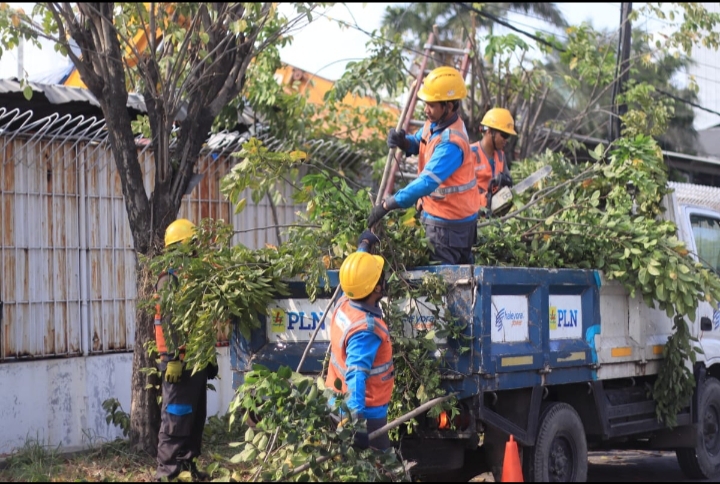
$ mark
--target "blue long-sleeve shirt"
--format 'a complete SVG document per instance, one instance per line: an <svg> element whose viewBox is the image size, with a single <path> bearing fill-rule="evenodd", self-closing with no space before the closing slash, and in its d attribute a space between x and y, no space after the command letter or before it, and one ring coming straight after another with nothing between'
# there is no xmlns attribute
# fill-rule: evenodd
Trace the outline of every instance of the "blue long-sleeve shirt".
<svg viewBox="0 0 720 484"><path fill-rule="evenodd" d="M430 194L434 191L462 165L463 159L462 149L449 141L449 130L445 129L439 132L432 132L438 123L431 123L431 139L440 136L444 137L436 146L431 157L418 177L405 187L397 192L393 197L396 203L402 208L408 208L412 206L421 198ZM409 155L418 155L423 131L419 129L414 135L405 135L409 146L406 152ZM478 215L474 214L461 220L450 220L425 213L426 217L446 222L467 222L475 219Z"/></svg>
<svg viewBox="0 0 720 484"><path fill-rule="evenodd" d="M373 407L366 407L365 403L366 395L366 381L382 341L373 331L365 330L353 334L348 340L346 351L347 352L345 382L348 388L348 399L346 403L352 413L361 418L383 418L387 416L388 405ZM357 308L370 313L377 318L382 318L382 313L379 307L357 302L350 302ZM358 248L358 252L369 252L367 244L362 243ZM333 405L333 400L329 403Z"/></svg>

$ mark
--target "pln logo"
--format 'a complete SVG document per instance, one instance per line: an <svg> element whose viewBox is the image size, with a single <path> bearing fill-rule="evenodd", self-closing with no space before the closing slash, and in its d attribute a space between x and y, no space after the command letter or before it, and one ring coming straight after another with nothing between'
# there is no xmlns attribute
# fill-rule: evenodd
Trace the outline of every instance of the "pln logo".
<svg viewBox="0 0 720 484"><path fill-rule="evenodd" d="M302 311L289 311L279 308L269 308L269 317L272 333L283 333L287 331L302 330L314 330L322 317L323 311L306 313ZM321 329L325 329L324 321L321 326Z"/></svg>
<svg viewBox="0 0 720 484"><path fill-rule="evenodd" d="M549 316L550 330L555 330L559 328L567 327L570 328L578 326L578 310L574 309L559 309L555 306L550 306Z"/></svg>
<svg viewBox="0 0 720 484"><path fill-rule="evenodd" d="M286 323L286 314L284 310L277 308L270 310L270 314L271 328L273 333L281 333L285 332Z"/></svg>

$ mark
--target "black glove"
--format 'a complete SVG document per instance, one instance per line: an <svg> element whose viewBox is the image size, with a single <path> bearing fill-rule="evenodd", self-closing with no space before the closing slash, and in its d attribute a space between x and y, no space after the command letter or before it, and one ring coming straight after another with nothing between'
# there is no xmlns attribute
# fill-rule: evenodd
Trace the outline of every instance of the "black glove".
<svg viewBox="0 0 720 484"><path fill-rule="evenodd" d="M409 144L406 138L406 134L404 130L396 131L395 128L391 128L388 134L387 143L388 148L394 148L396 147L402 149L403 151L407 151Z"/></svg>
<svg viewBox="0 0 720 484"><path fill-rule="evenodd" d="M361 235L358 241L358 247L365 242L368 244L368 249L372 249L373 245L379 242L379 238L369 230L365 230Z"/></svg>
<svg viewBox="0 0 720 484"><path fill-rule="evenodd" d="M513 182L512 178L510 174L505 172L501 172L499 175L499 188L505 187L506 186L512 188L513 184Z"/></svg>
<svg viewBox="0 0 720 484"><path fill-rule="evenodd" d="M354 446L362 450L369 448L369 435L367 430L361 429L357 429L354 435Z"/></svg>
<svg viewBox="0 0 720 484"><path fill-rule="evenodd" d="M218 367L217 363L213 364L211 363L206 367L208 380L211 380L216 378L218 374L219 370L219 365Z"/></svg>
<svg viewBox="0 0 720 484"><path fill-rule="evenodd" d="M368 229L372 229L383 217L389 213L389 210L385 209L382 202L381 203L373 207L368 218Z"/></svg>

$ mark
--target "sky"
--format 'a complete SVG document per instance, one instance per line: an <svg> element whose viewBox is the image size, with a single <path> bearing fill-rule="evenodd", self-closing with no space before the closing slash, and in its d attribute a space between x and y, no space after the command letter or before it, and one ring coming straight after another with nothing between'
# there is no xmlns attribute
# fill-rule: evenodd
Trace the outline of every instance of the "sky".
<svg viewBox="0 0 720 484"><path fill-rule="evenodd" d="M341 76L348 61L362 59L366 54L365 44L371 39L368 35L355 28L341 28L334 19L357 25L366 32L371 32L380 27L383 13L388 3L367 4L357 3L348 6L336 5L330 8L326 14L295 35L292 45L285 48L282 53L284 61L317 75L334 81ZM592 6L580 3L560 3L559 7L571 26L588 20L595 28L614 28L620 23L620 3L596 4ZM526 15L510 12L507 18L519 28L532 33L540 29L552 32L552 28L546 23Z"/></svg>
<svg viewBox="0 0 720 484"><path fill-rule="evenodd" d="M343 74L346 62L360 60L366 56L366 44L370 38L364 31L369 33L379 28L384 10L388 3L351 3L346 5L337 4L321 12L314 21L293 35L294 39L292 44L281 51L281 57L283 61L327 79L336 80ZM570 24L578 24L583 21L589 21L597 28L614 28L619 22L620 3L612 3L591 5L579 3L560 3L560 8ZM27 43L24 48L24 68L31 80L36 79L56 68L66 65L69 61L55 52L50 44L44 41L45 47L41 50ZM15 49L4 53L0 59L0 78L18 77L18 53ZM508 18L520 28L533 33L536 29L552 30L547 24L532 17L520 14L510 13ZM32 3L8 2L11 7L21 7L28 13L32 8ZM340 20L359 27L342 27L334 20Z"/></svg>
<svg viewBox="0 0 720 484"><path fill-rule="evenodd" d="M390 3L350 3L335 5L317 13L312 22L293 33L293 42L281 50L281 57L283 61L318 76L331 80L337 80L343 73L347 62L360 60L367 55L366 43L370 40L369 33L379 28L385 8ZM617 31L620 19L620 2L592 3L557 3L559 8L571 26L588 21L594 28ZM69 65L69 60L56 53L48 41L41 50L27 43L23 49L24 69L30 80L42 80L43 76ZM538 30L555 34L560 38L564 37L563 32L538 19L532 14L509 12L506 17L510 23L527 32L534 33ZM0 78L18 77L18 53L15 49L4 53L0 59ZM662 21L642 17L634 24L652 32L665 27ZM705 88L708 93L713 90L712 97L705 102L714 103L716 96L720 108L720 94L715 96L714 83ZM32 10L33 3L10 3L10 7L23 7L27 13ZM496 28L495 33L510 33L502 26ZM678 77L677 83L683 85L687 80L687 75L683 78ZM634 3L633 8L638 9L642 4ZM288 4L281 3L281 9L285 7L289 9ZM340 26L338 20L350 25ZM720 118L710 115L713 119ZM701 86L701 100L703 94Z"/></svg>

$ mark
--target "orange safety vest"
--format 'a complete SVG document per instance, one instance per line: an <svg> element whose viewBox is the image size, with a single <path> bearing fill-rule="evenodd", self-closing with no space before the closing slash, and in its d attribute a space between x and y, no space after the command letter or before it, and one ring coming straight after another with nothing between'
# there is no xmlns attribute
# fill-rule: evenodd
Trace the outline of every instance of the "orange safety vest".
<svg viewBox="0 0 720 484"><path fill-rule="evenodd" d="M394 383L394 368L392 356L392 348L388 328L384 321L357 307L344 295L332 316L330 331L331 357L325 384L336 392L335 381L338 377L342 382L342 393L347 393L348 389L345 380L347 355L346 351L349 338L357 332L369 330L381 338L381 343L370 370L366 383L365 403L367 407L376 407L389 404Z"/></svg>
<svg viewBox="0 0 720 484"><path fill-rule="evenodd" d="M480 207L484 209L487 205L487 192L489 188L490 182L496 173L502 173L505 169L505 157L503 152L494 151L494 167L490 162L486 156L479 142L471 144L471 149L475 156L475 172L477 181L478 191L480 195Z"/></svg>
<svg viewBox="0 0 720 484"><path fill-rule="evenodd" d="M165 339L162 327L162 315L159 301L160 297L158 291L158 283L165 276L176 277L173 273L162 273L158 279L158 281L155 286L155 292L154 297L157 301L155 307L156 310L154 319L155 339L159 355L160 355L161 359L168 359L166 339ZM185 354L185 345L179 346L180 360L184 360Z"/></svg>
<svg viewBox="0 0 720 484"><path fill-rule="evenodd" d="M442 141L453 143L463 151L463 161L460 167L443 182L439 186L434 192L423 198L423 210L431 215L449 220L457 220L466 218L478 212L480 203L478 190L475 188L477 183L474 168L474 158L470 149L466 128L463 121L458 117L456 121L444 129L441 134L430 139L430 121L426 121L423 129L418 158L418 174L422 173L427 163L431 158L437 145Z"/></svg>

